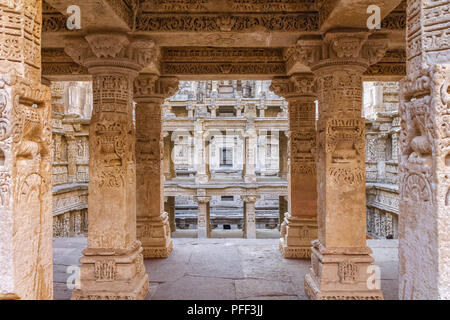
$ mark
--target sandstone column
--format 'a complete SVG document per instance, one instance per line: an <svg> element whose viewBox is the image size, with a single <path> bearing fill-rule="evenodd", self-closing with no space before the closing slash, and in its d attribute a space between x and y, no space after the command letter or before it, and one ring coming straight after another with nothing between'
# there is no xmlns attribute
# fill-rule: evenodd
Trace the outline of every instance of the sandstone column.
<svg viewBox="0 0 450 320"><path fill-rule="evenodd" d="M211 229L210 226L210 197L209 197L202 195L203 196L198 196L196 197L198 202L198 238L209 238Z"/></svg>
<svg viewBox="0 0 450 320"><path fill-rule="evenodd" d="M244 179L245 183L256 183L257 181L255 170L255 162L257 139L257 133L254 124L254 122L250 120L247 124L246 131L244 135L245 137L245 152L246 156L245 161L245 168Z"/></svg>
<svg viewBox="0 0 450 320"><path fill-rule="evenodd" d="M289 170L288 165L288 138L287 136L288 132L280 132L279 137L279 175L281 179L288 180L288 174Z"/></svg>
<svg viewBox="0 0 450 320"><path fill-rule="evenodd" d="M165 181L173 179L176 176L173 157L174 141L172 140L172 136L173 132L163 132L164 156L163 154L163 169L165 180Z"/></svg>
<svg viewBox="0 0 450 320"><path fill-rule="evenodd" d="M279 229L281 232L281 226L283 223L285 215L288 211L288 203L287 198L289 197L283 196L279 196Z"/></svg>
<svg viewBox="0 0 450 320"><path fill-rule="evenodd" d="M81 288L73 292L72 299L144 299L148 292L148 279L143 262L141 242L136 239L136 173L135 150L135 131L133 123L133 82L141 68L150 64L155 55L154 43L149 40L134 40L123 34L89 34L83 39L77 38L70 40L65 51L78 62L86 66L93 77L93 109L90 127L90 176L88 204L89 208L89 217L88 248L83 251L81 274Z"/></svg>
<svg viewBox="0 0 450 320"><path fill-rule="evenodd" d="M280 250L285 258L311 258L311 241L317 239L317 199L315 154L316 142L315 116L316 110L315 103L314 80L312 74L306 73L283 78L275 78L272 83L272 87L276 94L284 97L288 100L289 116L289 151L290 167L288 178L289 199L288 204L289 208L282 223L281 228Z"/></svg>
<svg viewBox="0 0 450 320"><path fill-rule="evenodd" d="M314 74L316 89L319 99L319 115L316 158L318 193L318 240L313 242L310 273L305 276L305 291L311 299L382 299L384 294L367 279L372 275L369 267L373 261L366 243L365 157L365 121L362 117L362 75L369 65L375 63L384 56L387 46L386 40L378 35L368 39L369 33L354 31L330 31L320 39L303 38L298 41L294 56L310 67ZM295 137L291 137L291 142L295 141Z"/></svg>
<svg viewBox="0 0 450 320"><path fill-rule="evenodd" d="M136 203L137 225L137 237L142 243L144 258L167 258L173 248L170 232L169 219L168 215L164 210L164 185L163 162L164 145L162 139L162 129L161 106L165 98L169 97L178 91L178 82L176 78L159 77L153 74L142 74L134 81L134 99L136 103L135 115L136 121Z"/></svg>
<svg viewBox="0 0 450 320"><path fill-rule="evenodd" d="M407 75L400 83L401 98L400 107L401 125L399 165L400 202L399 227L399 299L450 299L450 235L449 231L450 211L450 97L449 93L450 73L450 44L448 30L450 15L447 1L409 0L407 10Z"/></svg>
<svg viewBox="0 0 450 320"><path fill-rule="evenodd" d="M175 211L175 197L171 196L168 196L164 198L166 199L166 200L164 204L164 211L168 213L169 219L170 231L172 232L176 231Z"/></svg>
<svg viewBox="0 0 450 320"><path fill-rule="evenodd" d="M194 164L196 168L196 175L195 179L197 184L203 184L208 182L209 178L207 172L207 151L205 138L203 126L204 120L202 119L197 119L195 123L194 140L194 149L195 147L194 156Z"/></svg>
<svg viewBox="0 0 450 320"><path fill-rule="evenodd" d="M76 141L76 139L73 133L70 133L65 135L67 142L67 148L68 170L68 183L72 183L76 182L77 170L77 155L78 149Z"/></svg>
<svg viewBox="0 0 450 320"><path fill-rule="evenodd" d="M39 300L53 298L52 202L51 115L51 92L48 87L41 85L41 48L42 0L17 0L15 1L1 1L0 6L0 225L0 300L7 299Z"/></svg>
<svg viewBox="0 0 450 320"><path fill-rule="evenodd" d="M244 205L244 238L249 239L256 239L256 222L255 203L257 200L257 196L245 196L243 197Z"/></svg>

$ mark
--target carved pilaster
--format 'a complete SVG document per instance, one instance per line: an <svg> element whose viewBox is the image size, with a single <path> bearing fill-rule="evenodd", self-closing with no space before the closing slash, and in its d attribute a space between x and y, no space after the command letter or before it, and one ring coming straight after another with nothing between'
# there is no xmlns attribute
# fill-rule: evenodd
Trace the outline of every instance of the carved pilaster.
<svg viewBox="0 0 450 320"><path fill-rule="evenodd" d="M276 94L286 98L289 105L289 140L288 144L290 164L288 177L289 203L288 213L282 222L281 229L280 249L285 258L311 258L311 241L317 239L317 200L315 150L316 150L316 107L315 102L316 96L313 75L309 73L303 74L295 74L291 77L275 78L272 83L272 89Z"/></svg>
<svg viewBox="0 0 450 320"><path fill-rule="evenodd" d="M137 103L135 111L136 123L136 194L137 236L142 243L144 258L158 258L167 257L174 247L171 238L168 214L164 210L163 200L164 192L163 155L164 151L162 131L161 105L164 99L171 96L177 91L178 83L177 78L161 78L152 74L142 74L134 81L134 99Z"/></svg>

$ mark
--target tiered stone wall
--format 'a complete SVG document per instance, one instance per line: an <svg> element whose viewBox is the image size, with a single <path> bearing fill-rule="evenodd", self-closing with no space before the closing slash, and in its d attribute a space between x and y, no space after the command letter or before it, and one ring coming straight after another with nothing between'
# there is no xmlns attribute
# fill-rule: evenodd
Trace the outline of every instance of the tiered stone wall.
<svg viewBox="0 0 450 320"><path fill-rule="evenodd" d="M52 82L52 92L53 144L52 148L53 162L53 231L54 237L66 237L83 236L87 234L88 191L89 173L89 126L92 107L92 88L90 82Z"/></svg>
<svg viewBox="0 0 450 320"><path fill-rule="evenodd" d="M397 238L398 234L399 192L397 175L398 169L398 146L400 127L400 120L398 108L399 104L399 87L397 82L365 82L365 88L364 115L366 119L366 185L367 207L367 234L375 238Z"/></svg>

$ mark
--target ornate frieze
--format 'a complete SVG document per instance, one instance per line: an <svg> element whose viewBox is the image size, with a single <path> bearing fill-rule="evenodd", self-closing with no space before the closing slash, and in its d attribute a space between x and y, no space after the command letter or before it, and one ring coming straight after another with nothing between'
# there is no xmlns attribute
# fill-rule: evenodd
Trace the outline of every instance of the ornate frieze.
<svg viewBox="0 0 450 320"><path fill-rule="evenodd" d="M154 1L144 1L141 5L142 11L147 12L193 12L213 12L217 11L246 12L261 12L265 13L270 12L290 12L315 11L315 5L314 0L287 0L283 1L275 0L264 1L258 0L228 0L221 2L210 0L158 0Z"/></svg>
<svg viewBox="0 0 450 320"><path fill-rule="evenodd" d="M143 32L250 32L254 31L277 32L293 32L316 31L318 27L318 18L316 13L274 14L270 13L264 14L208 14L159 14L144 12L137 17L136 30Z"/></svg>

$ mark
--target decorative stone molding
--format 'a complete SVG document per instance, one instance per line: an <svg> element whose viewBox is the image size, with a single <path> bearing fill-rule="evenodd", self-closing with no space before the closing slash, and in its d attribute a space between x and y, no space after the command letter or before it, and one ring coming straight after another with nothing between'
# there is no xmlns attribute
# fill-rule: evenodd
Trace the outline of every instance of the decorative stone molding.
<svg viewBox="0 0 450 320"><path fill-rule="evenodd" d="M318 28L318 19L317 14L313 12L276 14L268 13L262 15L251 13L241 15L224 13L225 14L215 14L211 13L203 14L187 14L183 13L162 15L158 13L144 12L137 17L136 27L136 31L145 32L252 32L258 30L263 30L269 32L293 32L316 31Z"/></svg>
<svg viewBox="0 0 450 320"><path fill-rule="evenodd" d="M323 67L348 64L349 65L359 65L365 69L370 65L375 64L384 57L388 47L388 40L381 36L373 36L369 38L368 32L361 32L329 31L324 35L323 39L306 36L301 37L297 42L296 46L287 50L286 55L288 66L299 61L313 70Z"/></svg>
<svg viewBox="0 0 450 320"><path fill-rule="evenodd" d="M143 12L187 12L200 12L217 11L218 5L221 10L233 12L259 12L263 13L272 12L288 12L311 11L315 11L315 4L313 0L290 0L281 2L276 0L263 1L253 0L248 1L244 0L229 0L223 1L223 4L210 0L181 0L174 3L169 0L164 0L150 1L146 0L140 5Z"/></svg>
<svg viewBox="0 0 450 320"><path fill-rule="evenodd" d="M289 213L286 213L283 221L281 225L281 236L279 244L281 253L285 258L302 259L311 259L311 242L317 238L317 217L306 218L299 216L293 216Z"/></svg>

